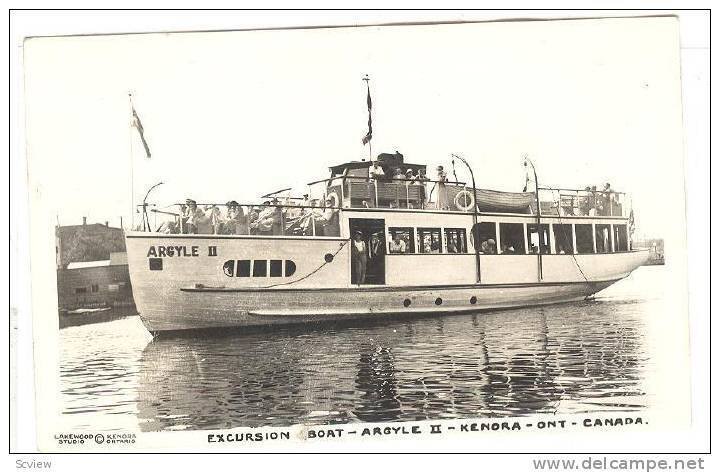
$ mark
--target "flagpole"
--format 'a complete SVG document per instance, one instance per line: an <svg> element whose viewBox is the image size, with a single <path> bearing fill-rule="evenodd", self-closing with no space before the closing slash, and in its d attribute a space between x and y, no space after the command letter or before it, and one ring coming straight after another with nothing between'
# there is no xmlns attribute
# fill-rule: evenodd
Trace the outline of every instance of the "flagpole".
<svg viewBox="0 0 720 473"><path fill-rule="evenodd" d="M372 113L370 93L369 86L370 77L366 74L362 80L366 82L367 90L368 117L368 134L366 135L367 141L369 152L369 161L371 162L373 161L372 156L372 130L371 126L372 122Z"/></svg>
<svg viewBox="0 0 720 473"><path fill-rule="evenodd" d="M130 214L131 220L130 219L131 224L130 229L132 230L134 227L134 212L135 208L134 203L134 167L132 138L133 130L132 131L133 125L131 120L128 127L129 135L129 154L130 176L130 189L131 210ZM132 112L134 108L133 106L132 93L128 92L130 112L129 116L133 117Z"/></svg>

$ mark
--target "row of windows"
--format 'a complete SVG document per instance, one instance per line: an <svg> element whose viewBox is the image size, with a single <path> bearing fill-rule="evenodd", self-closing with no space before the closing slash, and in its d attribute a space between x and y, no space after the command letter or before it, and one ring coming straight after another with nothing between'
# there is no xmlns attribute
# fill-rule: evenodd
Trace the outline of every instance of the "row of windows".
<svg viewBox="0 0 720 473"><path fill-rule="evenodd" d="M474 244L481 254L551 254L571 254L575 252L581 254L619 252L628 251L629 245L626 225L595 224L593 233L593 224L553 224L554 244L551 249L550 224L534 224L483 222L475 225L472 230ZM390 227L389 231L391 239L387 247L390 254L435 253L468 253L466 231L462 228L436 228ZM573 244L573 228L574 226L576 249Z"/></svg>
<svg viewBox="0 0 720 473"><path fill-rule="evenodd" d="M523 254L528 253L535 254L539 252L543 254L571 254L575 252L581 254L604 253L628 251L629 245L626 225L595 224L593 233L593 224L552 224L552 231L554 238L554 248L551 249L550 224L527 224L525 231L522 224L516 223L506 223L484 222L476 225L474 233L474 242L479 245L480 252L484 254ZM575 233L575 249L573 243L573 226Z"/></svg>
<svg viewBox="0 0 720 473"><path fill-rule="evenodd" d="M417 253L467 253L467 245L466 230L463 228L445 228L444 233L445 239L441 237L442 233L440 228L417 228ZM406 253L416 253L416 248L415 229L411 227L391 227L389 230L391 240L388 245L389 252L397 254Z"/></svg>
<svg viewBox="0 0 720 473"><path fill-rule="evenodd" d="M290 277L296 272L296 266L294 262L290 260L228 260L223 265L223 271L226 276L231 277L267 277L269 272L269 277Z"/></svg>
<svg viewBox="0 0 720 473"><path fill-rule="evenodd" d="M77 287L73 288L73 294L79 294L96 293L100 291L100 284L92 284L89 286ZM107 284L107 292L118 292L125 287L125 282L120 282L113 284Z"/></svg>

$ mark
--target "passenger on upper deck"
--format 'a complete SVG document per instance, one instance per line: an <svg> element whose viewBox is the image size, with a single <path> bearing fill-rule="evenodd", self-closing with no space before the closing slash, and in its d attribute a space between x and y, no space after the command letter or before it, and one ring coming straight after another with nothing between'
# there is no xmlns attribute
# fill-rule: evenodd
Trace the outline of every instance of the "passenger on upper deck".
<svg viewBox="0 0 720 473"><path fill-rule="evenodd" d="M192 199L186 199L186 210L182 217L185 220L184 233L188 234L209 233L209 220L203 211L198 208L196 202Z"/></svg>
<svg viewBox="0 0 720 473"><path fill-rule="evenodd" d="M224 229L224 234L235 235L245 235L249 234L248 218L246 217L242 208L236 201L233 200L226 203L227 210L227 214Z"/></svg>
<svg viewBox="0 0 720 473"><path fill-rule="evenodd" d="M258 234L258 221L260 210L260 208L252 206L254 207L250 207L248 217L248 225L249 223L250 234Z"/></svg>
<svg viewBox="0 0 720 473"><path fill-rule="evenodd" d="M394 171L392 178L393 179L404 180L405 178L405 174L403 174L402 169L398 168L397 167Z"/></svg>
<svg viewBox="0 0 720 473"><path fill-rule="evenodd" d="M371 166L369 168L369 175L370 179L377 179L385 176L385 173L383 169L378 163L377 161L373 161Z"/></svg>
<svg viewBox="0 0 720 473"><path fill-rule="evenodd" d="M206 205L205 208L205 213L209 223L210 227L209 229L211 233L216 234L222 234L224 231L224 226L225 222L220 210L216 205Z"/></svg>
<svg viewBox="0 0 720 473"><path fill-rule="evenodd" d="M591 189L588 185L585 189L585 194L580 198L579 207L579 213L581 216L585 216L589 215L591 207Z"/></svg>
<svg viewBox="0 0 720 473"><path fill-rule="evenodd" d="M438 165L437 168L437 187L438 191L437 198L437 208L440 209L445 210L449 209L448 198L446 184L445 184L448 180L447 175L442 165Z"/></svg>
<svg viewBox="0 0 720 473"><path fill-rule="evenodd" d="M607 216L619 214L617 210L617 200L616 195L612 189L610 183L606 183L603 189L603 212L602 214Z"/></svg>
<svg viewBox="0 0 720 473"><path fill-rule="evenodd" d="M429 179L426 175L424 169L418 169L418 173L416 177L415 176L414 184L420 185L424 185Z"/></svg>

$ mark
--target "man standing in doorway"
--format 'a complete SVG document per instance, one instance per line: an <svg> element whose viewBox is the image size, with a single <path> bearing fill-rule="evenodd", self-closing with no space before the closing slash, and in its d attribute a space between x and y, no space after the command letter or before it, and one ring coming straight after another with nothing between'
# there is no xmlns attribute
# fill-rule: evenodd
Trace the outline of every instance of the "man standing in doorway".
<svg viewBox="0 0 720 473"><path fill-rule="evenodd" d="M351 253L351 257L353 273L353 280L356 285L364 284L367 266L367 246L360 231L356 231L353 236L353 239Z"/></svg>

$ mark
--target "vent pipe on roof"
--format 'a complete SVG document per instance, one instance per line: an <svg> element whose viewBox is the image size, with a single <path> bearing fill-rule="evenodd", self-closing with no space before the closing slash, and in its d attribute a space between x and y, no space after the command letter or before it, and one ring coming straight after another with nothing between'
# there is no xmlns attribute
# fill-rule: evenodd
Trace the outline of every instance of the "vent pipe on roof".
<svg viewBox="0 0 720 473"><path fill-rule="evenodd" d="M87 222L87 217L85 216L83 216L83 226L85 226Z"/></svg>

